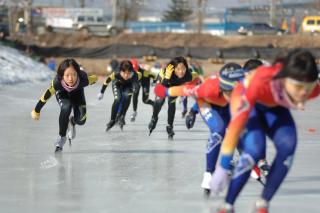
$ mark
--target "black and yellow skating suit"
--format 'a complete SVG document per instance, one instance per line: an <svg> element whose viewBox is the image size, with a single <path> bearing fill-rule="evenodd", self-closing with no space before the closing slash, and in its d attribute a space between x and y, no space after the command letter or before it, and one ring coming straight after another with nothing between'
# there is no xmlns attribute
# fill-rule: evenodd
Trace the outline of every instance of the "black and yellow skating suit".
<svg viewBox="0 0 320 213"><path fill-rule="evenodd" d="M134 85L139 83L139 79L140 80L142 75L140 72L136 72L132 71L131 76L128 80L124 80L121 76L119 71L117 72L113 72L108 76L104 82L100 92L103 94L105 91L110 82L112 82L112 89L114 97L114 100L111 111L111 119L109 119L113 122L115 121L117 116L119 117L121 116L123 120L130 104L131 100L132 93L135 86Z"/></svg>
<svg viewBox="0 0 320 213"><path fill-rule="evenodd" d="M97 77L94 75L89 75L83 71L78 72L78 86L70 92L66 90L63 86L61 82L58 78L58 76L55 77L50 86L42 96L38 102L34 110L36 113L40 113L42 108L54 93L60 106L59 125L59 135L62 137L66 136L66 132L68 127L69 118L73 108L74 114L74 122L79 125L83 125L86 120L86 104L84 91L84 87L94 84L97 80Z"/></svg>
<svg viewBox="0 0 320 213"><path fill-rule="evenodd" d="M141 86L142 88L142 99L143 103L153 106L154 102L153 101L149 99L150 84L150 80L153 79L155 80L156 79L156 75L150 71L144 69L140 67L139 68L139 73L141 73L141 78L138 84L134 84L134 88L132 100L133 102L133 111L135 112L137 111L138 99L140 88Z"/></svg>
<svg viewBox="0 0 320 213"><path fill-rule="evenodd" d="M173 72L170 77L166 76L166 69L162 69L159 74L160 83L166 87L178 86L188 82L190 82L198 78L198 74L190 69L187 69L185 74L183 78L178 78ZM167 131L169 135L169 137L172 137L174 133L173 130L173 124L175 115L176 107L176 101L177 97L168 97L168 104ZM156 97L153 107L153 113L149 127L150 133L152 132L155 127L158 120L158 115L164 103L165 99L162 99L158 97Z"/></svg>

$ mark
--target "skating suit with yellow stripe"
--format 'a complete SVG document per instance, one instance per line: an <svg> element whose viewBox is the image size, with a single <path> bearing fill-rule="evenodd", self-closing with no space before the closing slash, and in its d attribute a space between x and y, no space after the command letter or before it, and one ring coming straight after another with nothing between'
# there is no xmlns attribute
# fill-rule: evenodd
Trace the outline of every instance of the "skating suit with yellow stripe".
<svg viewBox="0 0 320 213"><path fill-rule="evenodd" d="M109 83L112 82L112 89L114 97L114 100L111 111L111 120L115 120L118 115L118 117L123 116L123 120L125 116L131 101L131 97L136 84L138 84L140 79L141 79L142 75L140 72L136 72L132 71L131 73L131 77L127 80L123 79L120 74L120 72L114 72L109 75L106 79L101 89L101 93L104 93Z"/></svg>
<svg viewBox="0 0 320 213"><path fill-rule="evenodd" d="M101 89L101 93L104 93L109 83L112 82L115 84L120 85L132 87L132 83L134 82L138 82L142 77L142 74L139 72L131 72L131 77L127 80L123 79L121 76L119 71L115 71L108 75L107 77L103 84L102 88Z"/></svg>
<svg viewBox="0 0 320 213"><path fill-rule="evenodd" d="M74 122L79 125L85 124L86 118L86 104L84 91L84 87L93 84L97 81L97 77L94 75L88 75L85 71L80 71L78 74L77 87L72 89L72 91L68 91L63 87L62 82L63 80L58 79L58 76L55 76L54 80L52 81L50 86L43 95L38 102L35 108L35 112L40 113L42 108L54 93L56 97L61 109L59 119L59 136L65 136L68 127L69 117L73 108L74 114Z"/></svg>
<svg viewBox="0 0 320 213"><path fill-rule="evenodd" d="M150 84L150 80L153 79L155 80L156 79L156 75L151 72L140 67L139 66L139 70L138 74L141 73L141 78L139 82L140 83L134 84L133 97L132 96L133 107L133 111L136 112L137 110L138 103L138 99L140 88L141 86L142 88L142 99L143 103L153 106L154 102L153 101L149 99Z"/></svg>
<svg viewBox="0 0 320 213"><path fill-rule="evenodd" d="M177 86L182 85L188 82L195 81L196 82L199 76L197 72L192 72L190 68L187 70L184 77L182 78L178 78L173 71L169 79L165 78L166 70L162 69L159 74L161 84L168 88L172 87L173 86ZM175 102L176 102L177 97L170 97L169 95L168 100L168 117L167 121L169 126L173 125L176 108ZM162 107L165 100L166 99L160 99L158 96L155 101L154 106L153 117L158 118L158 115Z"/></svg>

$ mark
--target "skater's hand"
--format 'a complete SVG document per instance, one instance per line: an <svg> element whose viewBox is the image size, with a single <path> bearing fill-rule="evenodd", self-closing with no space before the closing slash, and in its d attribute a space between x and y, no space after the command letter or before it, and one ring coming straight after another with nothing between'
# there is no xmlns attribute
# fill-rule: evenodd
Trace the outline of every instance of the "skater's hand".
<svg viewBox="0 0 320 213"><path fill-rule="evenodd" d="M163 76L167 79L170 79L173 71L174 71L174 66L171 64L169 64L166 68L165 72L165 76Z"/></svg>
<svg viewBox="0 0 320 213"><path fill-rule="evenodd" d="M97 96L98 100L102 100L104 95L103 93L99 93Z"/></svg>
<svg viewBox="0 0 320 213"><path fill-rule="evenodd" d="M31 115L32 119L37 120L41 119L40 118L40 113L38 113L34 110L32 110Z"/></svg>
<svg viewBox="0 0 320 213"><path fill-rule="evenodd" d="M186 116L185 120L186 126L188 129L193 128L195 122L196 116L197 115L191 112Z"/></svg>
<svg viewBox="0 0 320 213"><path fill-rule="evenodd" d="M212 176L210 183L211 192L215 194L219 194L218 193L223 191L226 186L228 185L229 181L229 179L228 170L225 169L218 165Z"/></svg>
<svg viewBox="0 0 320 213"><path fill-rule="evenodd" d="M164 97L168 96L168 88L167 88L161 84L159 83L155 86L154 91L155 95L161 98L166 98Z"/></svg>

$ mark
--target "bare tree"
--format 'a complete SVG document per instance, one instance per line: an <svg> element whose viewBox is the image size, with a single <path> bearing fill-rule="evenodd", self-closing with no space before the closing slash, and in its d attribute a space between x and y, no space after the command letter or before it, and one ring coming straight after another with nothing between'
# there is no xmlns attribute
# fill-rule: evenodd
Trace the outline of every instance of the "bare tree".
<svg viewBox="0 0 320 213"><path fill-rule="evenodd" d="M113 6L114 10L113 13L115 14L116 20L118 20L122 22L124 27L126 26L128 21L136 21L138 17L139 11L140 9L139 0L113 0Z"/></svg>
<svg viewBox="0 0 320 213"><path fill-rule="evenodd" d="M32 16L32 8L33 0L26 0L25 2L24 13L24 17L26 26L27 34L28 36L32 36L33 23Z"/></svg>
<svg viewBox="0 0 320 213"><path fill-rule="evenodd" d="M79 0L80 6L80 8L85 8L86 5L85 2L86 4L85 0Z"/></svg>
<svg viewBox="0 0 320 213"><path fill-rule="evenodd" d="M197 33L202 33L203 21L203 13L205 2L207 0L197 0Z"/></svg>

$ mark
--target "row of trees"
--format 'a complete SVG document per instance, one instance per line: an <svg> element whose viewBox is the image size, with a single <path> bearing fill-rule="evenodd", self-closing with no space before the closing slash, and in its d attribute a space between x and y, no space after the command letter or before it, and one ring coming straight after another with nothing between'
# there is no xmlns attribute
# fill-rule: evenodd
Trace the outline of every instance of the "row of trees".
<svg viewBox="0 0 320 213"><path fill-rule="evenodd" d="M199 15L199 10L202 13L204 6L206 0L197 0L197 8L196 12L192 9L191 0L171 0L171 3L168 8L164 13L162 19L163 21L176 22L182 22L189 21L192 16L195 12ZM122 19L124 18L130 20L137 20L139 11L141 8L141 0L113 0L113 6L116 8L117 12L118 18ZM85 0L81 0L82 2Z"/></svg>
<svg viewBox="0 0 320 213"><path fill-rule="evenodd" d="M197 0L195 10L191 4L191 0L171 0L171 3L168 8L164 13L162 19L163 21L172 22L186 22L191 20L189 19L196 17L196 21L197 27L198 32L201 32L202 28L204 7L207 0ZM140 4L141 0L113 0L113 4L117 20L121 20L125 23L130 20L137 20L140 8Z"/></svg>

